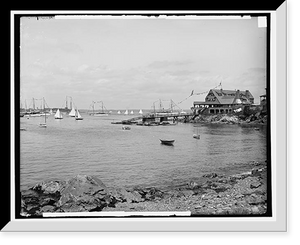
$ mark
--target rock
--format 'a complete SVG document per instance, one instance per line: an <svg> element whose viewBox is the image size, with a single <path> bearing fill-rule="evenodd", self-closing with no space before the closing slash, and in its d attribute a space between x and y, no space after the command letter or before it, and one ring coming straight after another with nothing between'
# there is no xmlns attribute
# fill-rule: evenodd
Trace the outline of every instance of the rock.
<svg viewBox="0 0 300 245"><path fill-rule="evenodd" d="M194 192L190 190L183 190L182 193L185 197L190 197L195 194L194 193Z"/></svg>
<svg viewBox="0 0 300 245"><path fill-rule="evenodd" d="M234 197L238 199L244 197L244 195L242 194L238 194Z"/></svg>
<svg viewBox="0 0 300 245"><path fill-rule="evenodd" d="M148 200L152 200L156 198L162 198L164 194L164 193L156 188L152 187L149 191L148 190L146 196L145 194L145 199Z"/></svg>
<svg viewBox="0 0 300 245"><path fill-rule="evenodd" d="M45 205L47 206L43 206L40 210L41 213L48 212L54 212L56 208L56 207L49 205Z"/></svg>
<svg viewBox="0 0 300 245"><path fill-rule="evenodd" d="M254 182L256 183L251 183L250 186L251 189L256 188L257 188L262 185L261 184L260 182Z"/></svg>
<svg viewBox="0 0 300 245"><path fill-rule="evenodd" d="M26 206L30 204L31 205L39 205L39 197L38 193L35 192L35 191L28 189L30 190L23 191L21 194L23 205Z"/></svg>
<svg viewBox="0 0 300 245"><path fill-rule="evenodd" d="M256 206L255 206L251 208L252 213L255 214L259 214L260 212L259 208Z"/></svg>
<svg viewBox="0 0 300 245"><path fill-rule="evenodd" d="M42 192L44 194L56 194L57 192L61 192L64 188L66 186L66 182L64 181L47 181L45 182L44 182L37 184L31 188L33 190L37 192Z"/></svg>
<svg viewBox="0 0 300 245"><path fill-rule="evenodd" d="M107 187L98 178L85 175L79 175L71 179L67 182L66 186L61 193L61 196L58 202L59 207L66 212L95 211L100 211L104 207L108 205L113 205L114 201L109 195Z"/></svg>
<svg viewBox="0 0 300 245"><path fill-rule="evenodd" d="M216 178L218 175L215 173L208 173L210 174L205 174L201 177L210 178Z"/></svg>
<svg viewBox="0 0 300 245"><path fill-rule="evenodd" d="M264 204L266 200L266 197L261 195L251 194L250 196L246 198L246 201L251 205L253 205Z"/></svg>
<svg viewBox="0 0 300 245"><path fill-rule="evenodd" d="M127 191L126 189L122 188L118 188L111 191L110 192L111 195L119 202L137 203L140 202L144 201L138 191L132 190L134 191Z"/></svg>

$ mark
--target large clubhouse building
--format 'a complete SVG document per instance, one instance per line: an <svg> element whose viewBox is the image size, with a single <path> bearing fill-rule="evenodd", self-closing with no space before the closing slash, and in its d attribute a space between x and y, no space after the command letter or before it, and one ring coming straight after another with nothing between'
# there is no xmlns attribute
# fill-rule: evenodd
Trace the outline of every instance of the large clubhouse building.
<svg viewBox="0 0 300 245"><path fill-rule="evenodd" d="M208 93L204 101L194 101L194 107L192 108L195 114L225 114L233 112L234 108L238 106L247 105L252 105L254 102L254 98L249 90L244 91L236 90L211 89Z"/></svg>

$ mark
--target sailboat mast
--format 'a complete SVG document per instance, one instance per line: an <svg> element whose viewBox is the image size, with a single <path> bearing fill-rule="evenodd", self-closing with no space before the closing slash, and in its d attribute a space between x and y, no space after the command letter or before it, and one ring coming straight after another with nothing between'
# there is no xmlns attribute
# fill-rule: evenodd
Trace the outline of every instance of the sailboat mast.
<svg viewBox="0 0 300 245"><path fill-rule="evenodd" d="M43 96L43 109L45 118L44 119L46 124L46 118L45 105L45 100Z"/></svg>

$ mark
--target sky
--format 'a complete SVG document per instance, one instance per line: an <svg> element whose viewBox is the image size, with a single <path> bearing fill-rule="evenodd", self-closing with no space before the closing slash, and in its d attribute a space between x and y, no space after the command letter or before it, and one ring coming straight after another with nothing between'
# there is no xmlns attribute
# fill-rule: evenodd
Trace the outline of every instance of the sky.
<svg viewBox="0 0 300 245"><path fill-rule="evenodd" d="M36 99L35 105L39 106L43 97L49 107L64 107L67 96L72 98L75 106L80 109L89 109L93 101L102 101L107 109L149 109L160 106L157 101L161 100L164 108L169 108L171 99L180 109L188 109L193 106L193 101L204 101L207 92L221 83L223 89L230 89L249 90L254 97L255 103L259 103L259 96L265 94L266 82L266 28L259 26L257 16L249 19L194 19L170 18L155 18L143 17L131 19L125 16L121 18L58 19L50 18L22 17L20 31L20 61L21 69L20 76L21 102L24 107L26 101L27 108L32 107L32 98ZM193 89L194 95L189 97ZM205 93L200 95L196 93Z"/></svg>

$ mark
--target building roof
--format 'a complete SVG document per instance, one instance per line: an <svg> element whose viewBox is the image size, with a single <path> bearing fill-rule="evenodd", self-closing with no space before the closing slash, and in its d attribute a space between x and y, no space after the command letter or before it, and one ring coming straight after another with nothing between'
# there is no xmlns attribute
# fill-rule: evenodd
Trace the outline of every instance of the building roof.
<svg viewBox="0 0 300 245"><path fill-rule="evenodd" d="M249 90L244 91L236 90L231 90L215 89L211 89L206 97L206 101L203 102L197 101L194 102L194 106L196 104L206 105L225 104L229 105L234 104L251 104L250 99L255 99L252 95Z"/></svg>
<svg viewBox="0 0 300 245"><path fill-rule="evenodd" d="M231 90L215 89L210 89L214 92L218 94L218 96L235 96L237 91L238 90ZM239 93L242 95L246 96L247 91L248 92L249 98L254 98L250 91L249 90L243 91L240 90Z"/></svg>

